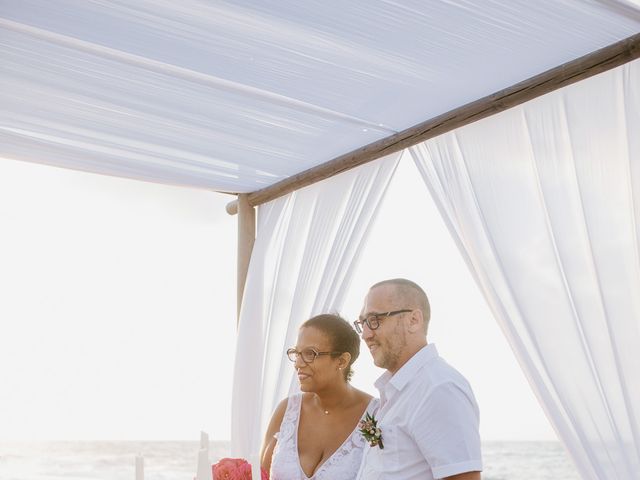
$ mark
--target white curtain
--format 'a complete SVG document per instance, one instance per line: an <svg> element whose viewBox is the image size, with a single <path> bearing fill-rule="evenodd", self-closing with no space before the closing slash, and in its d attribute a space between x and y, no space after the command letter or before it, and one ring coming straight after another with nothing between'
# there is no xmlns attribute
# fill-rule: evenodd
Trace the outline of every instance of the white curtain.
<svg viewBox="0 0 640 480"><path fill-rule="evenodd" d="M636 61L412 148L412 154L451 232L510 343L548 417L585 479L638 479L640 467L640 62Z"/></svg>
<svg viewBox="0 0 640 480"><path fill-rule="evenodd" d="M231 454L246 458L255 458L268 422L277 403L288 395L294 371L284 353L287 347L295 344L298 326L315 314L340 311L356 264L369 228L397 164L400 152L290 194L260 207L257 238L251 260L240 318L234 376Z"/></svg>

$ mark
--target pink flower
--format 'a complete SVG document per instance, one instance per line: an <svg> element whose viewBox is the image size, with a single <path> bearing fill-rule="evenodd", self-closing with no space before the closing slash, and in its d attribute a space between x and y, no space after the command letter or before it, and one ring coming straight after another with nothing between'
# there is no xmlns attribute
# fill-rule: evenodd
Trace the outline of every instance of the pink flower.
<svg viewBox="0 0 640 480"><path fill-rule="evenodd" d="M212 466L212 472L214 480L251 480L252 478L251 466L245 459L237 458L224 458ZM268 472L261 468L261 480L269 480Z"/></svg>
<svg viewBox="0 0 640 480"><path fill-rule="evenodd" d="M218 463L213 465L212 470L214 480L241 480L242 477L239 477L237 474L240 467L244 464L249 464L246 460L242 459L226 458L222 458Z"/></svg>

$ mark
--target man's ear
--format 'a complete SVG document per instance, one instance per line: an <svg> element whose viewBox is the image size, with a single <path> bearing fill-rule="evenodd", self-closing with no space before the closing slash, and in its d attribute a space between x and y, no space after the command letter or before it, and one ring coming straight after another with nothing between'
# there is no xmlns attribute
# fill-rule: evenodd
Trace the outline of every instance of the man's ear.
<svg viewBox="0 0 640 480"><path fill-rule="evenodd" d="M415 309L410 313L409 323L408 327L410 332L414 333L417 331L424 331L424 321L423 312L419 309Z"/></svg>

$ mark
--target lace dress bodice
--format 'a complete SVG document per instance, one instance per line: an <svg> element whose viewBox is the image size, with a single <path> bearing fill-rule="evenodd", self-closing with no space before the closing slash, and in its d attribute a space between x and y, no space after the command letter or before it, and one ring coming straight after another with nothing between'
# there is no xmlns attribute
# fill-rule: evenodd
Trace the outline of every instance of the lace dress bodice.
<svg viewBox="0 0 640 480"><path fill-rule="evenodd" d="M356 478L360 465L364 448L366 444L357 427L334 453L316 471L312 477L307 477L301 468L298 454L297 435L303 394L300 393L289 397L287 407L281 424L280 431L276 434L277 442L273 453L270 476L270 480L351 480ZM378 400L373 398L367 407L366 412L372 413L378 408Z"/></svg>

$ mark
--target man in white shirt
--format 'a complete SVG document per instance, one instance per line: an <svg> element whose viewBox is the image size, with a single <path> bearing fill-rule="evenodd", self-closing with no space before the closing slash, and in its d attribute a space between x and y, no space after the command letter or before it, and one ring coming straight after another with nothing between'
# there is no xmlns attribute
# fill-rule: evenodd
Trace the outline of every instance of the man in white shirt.
<svg viewBox="0 0 640 480"><path fill-rule="evenodd" d="M463 376L439 357L435 345L427 343L427 331L430 314L430 308L426 294L417 284L405 279L392 279L375 284L368 292L360 319L354 323L370 351L376 366L387 370L376 382L381 402L374 419L381 430L381 445L366 447L358 480L429 480L433 479L464 480L480 480L482 467L479 429L479 411L470 386Z"/></svg>

